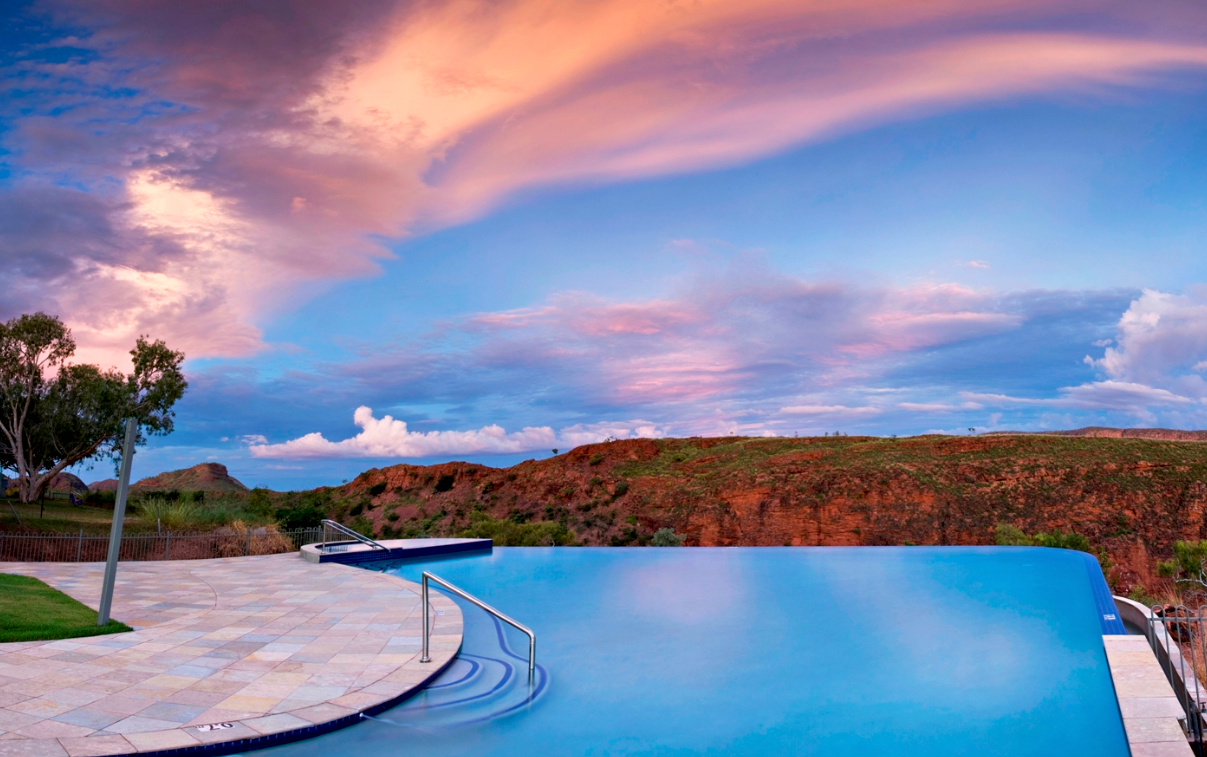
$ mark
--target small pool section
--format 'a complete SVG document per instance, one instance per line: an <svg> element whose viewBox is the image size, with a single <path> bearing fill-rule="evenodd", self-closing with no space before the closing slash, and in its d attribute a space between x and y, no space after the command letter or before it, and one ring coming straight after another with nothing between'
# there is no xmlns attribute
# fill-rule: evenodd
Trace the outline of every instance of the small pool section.
<svg viewBox="0 0 1207 757"><path fill-rule="evenodd" d="M1107 619L1094 593L1102 594L1101 575L1081 554L1044 548L868 548L496 549L490 554L395 565L389 569L415 582L426 568L534 629L540 668L530 685L526 668L526 638L463 601L465 636L461 656L429 690L372 720L339 732L272 750L295 755L529 756L534 755L877 755L910 756L1080 754L1124 757L1129 754L1101 639Z"/></svg>

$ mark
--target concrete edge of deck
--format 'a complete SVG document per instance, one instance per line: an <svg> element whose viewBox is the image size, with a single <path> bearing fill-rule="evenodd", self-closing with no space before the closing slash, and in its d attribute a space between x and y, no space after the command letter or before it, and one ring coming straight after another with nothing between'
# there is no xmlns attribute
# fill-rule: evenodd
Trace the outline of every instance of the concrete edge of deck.
<svg viewBox="0 0 1207 757"><path fill-rule="evenodd" d="M353 541L338 543L339 551L321 552L318 544L305 545L300 549L301 556L309 562L351 564L377 561L435 557L468 552L493 550L493 539L446 538L417 538L413 539L385 539L377 541L387 550L378 549L372 546Z"/></svg>
<svg viewBox="0 0 1207 757"><path fill-rule="evenodd" d="M462 643L461 609L448 597L434 590L427 611L433 614L431 662L419 662L418 585L397 576L341 565L310 565L289 554L207 560L121 564L114 615L146 605L133 632L44 642L0 643L0 717L0 757L165 757L232 754L303 740L344 728L397 705L422 691L457 659ZM69 697L85 697L77 708L96 710L103 698L145 696L148 708L179 701L172 692L204 690L229 669L236 684L211 698L219 709L241 697L264 696L285 677L314 674L356 678L345 687L281 710L266 704L258 712L211 709L177 725L125 730L105 725L89 734L53 712L40 712L37 722L28 722L34 713ZM34 575L94 607L103 563L8 563L5 571ZM197 606L181 608L170 592L197 593L190 580L213 588L212 596ZM92 675L98 683L130 670L141 671L137 680L111 687L89 688ZM223 668L204 673L193 667L214 662L214 652L227 652ZM307 654L306 640L329 648L317 657ZM122 723L151 717L148 711L133 712ZM415 609L399 608L397 596L409 597ZM295 695L278 691L282 708ZM188 687L186 674L199 677ZM26 699L13 702L17 691Z"/></svg>

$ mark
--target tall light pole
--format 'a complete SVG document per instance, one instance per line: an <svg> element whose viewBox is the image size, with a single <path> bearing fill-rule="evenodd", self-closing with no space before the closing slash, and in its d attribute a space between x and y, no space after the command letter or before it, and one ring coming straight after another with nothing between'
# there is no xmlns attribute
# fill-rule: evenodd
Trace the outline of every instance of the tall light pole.
<svg viewBox="0 0 1207 757"><path fill-rule="evenodd" d="M127 501L128 489L135 443L137 435L137 421L130 417L126 422L121 466L110 537L110 541L101 597L98 609L97 626L104 626L109 623L111 606L116 576L117 565L120 551L123 525Z"/></svg>

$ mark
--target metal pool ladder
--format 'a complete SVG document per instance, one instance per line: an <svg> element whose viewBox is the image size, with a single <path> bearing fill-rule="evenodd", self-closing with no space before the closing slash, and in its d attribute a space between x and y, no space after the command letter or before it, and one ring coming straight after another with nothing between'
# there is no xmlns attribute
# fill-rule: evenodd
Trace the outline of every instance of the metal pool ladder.
<svg viewBox="0 0 1207 757"><path fill-rule="evenodd" d="M330 530L338 534L349 537L364 544L368 545L374 549L384 550L388 553L389 549L376 541L332 520L325 519L321 521L323 528L323 541L320 545L319 550L324 553L335 551L335 543L327 537Z"/></svg>
<svg viewBox="0 0 1207 757"><path fill-rule="evenodd" d="M530 629L514 620L466 592L429 572L422 572L421 593L421 603L423 611L423 627L421 663L430 663L429 647L430 625L428 609L429 581L433 581L524 633L529 637L529 663L528 670L530 682L535 669L535 635Z"/></svg>

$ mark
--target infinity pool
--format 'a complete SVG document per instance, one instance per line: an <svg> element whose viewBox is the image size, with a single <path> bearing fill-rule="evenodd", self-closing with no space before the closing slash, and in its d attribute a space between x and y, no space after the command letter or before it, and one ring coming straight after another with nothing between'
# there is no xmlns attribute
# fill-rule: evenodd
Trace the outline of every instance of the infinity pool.
<svg viewBox="0 0 1207 757"><path fill-rule="evenodd" d="M539 671L530 687L526 671L526 637L462 601L466 627L462 656L428 691L371 721L315 739L270 750L291 756L464 755L852 755L1120 755L1129 755L1103 648L1094 581L1082 554L1041 548L910 548L548 549L496 548L492 554L397 566L390 569L415 582L425 568L483 599L536 631Z"/></svg>

